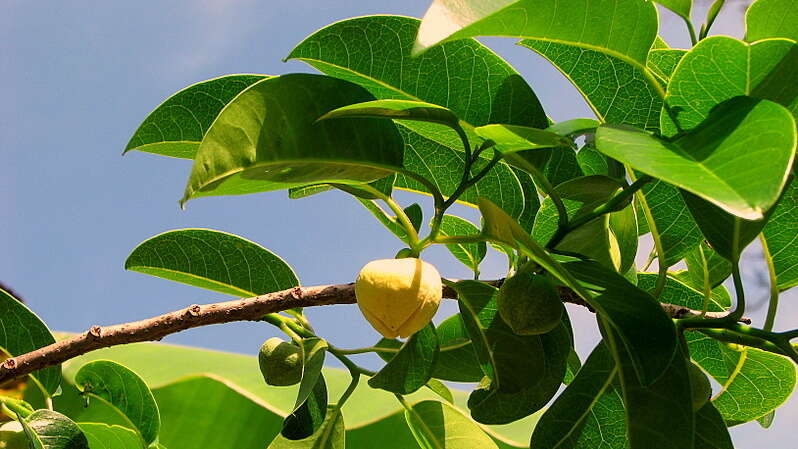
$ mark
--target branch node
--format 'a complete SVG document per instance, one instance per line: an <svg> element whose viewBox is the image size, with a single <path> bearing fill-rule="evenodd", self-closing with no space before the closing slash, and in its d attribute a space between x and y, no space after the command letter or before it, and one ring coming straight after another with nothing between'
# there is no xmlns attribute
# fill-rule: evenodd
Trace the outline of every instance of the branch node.
<svg viewBox="0 0 798 449"><path fill-rule="evenodd" d="M292 289L290 293L293 299L301 299L303 296L303 292L301 287L297 286Z"/></svg>
<svg viewBox="0 0 798 449"><path fill-rule="evenodd" d="M87 337L88 336L96 338L100 338L102 333L102 327L98 325L95 325L91 326L87 333Z"/></svg>
<svg viewBox="0 0 798 449"><path fill-rule="evenodd" d="M16 368L17 364L16 360L13 358L9 358L2 362L2 367L7 370L12 370Z"/></svg>
<svg viewBox="0 0 798 449"><path fill-rule="evenodd" d="M197 304L193 304L186 309L186 314L190 316L195 317L199 316L199 315L201 311L201 306Z"/></svg>

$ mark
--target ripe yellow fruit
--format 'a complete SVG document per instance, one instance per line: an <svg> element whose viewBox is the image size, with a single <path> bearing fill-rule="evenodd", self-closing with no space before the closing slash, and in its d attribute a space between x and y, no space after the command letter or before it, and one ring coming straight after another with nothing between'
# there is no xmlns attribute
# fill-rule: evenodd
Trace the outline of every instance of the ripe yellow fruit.
<svg viewBox="0 0 798 449"><path fill-rule="evenodd" d="M371 325L386 338L407 337L426 326L437 311L442 295L442 285L440 275L434 266L417 258L404 258L402 259L383 259L370 262L361 269L355 284L355 292L359 308Z"/></svg>
<svg viewBox="0 0 798 449"><path fill-rule="evenodd" d="M264 342L259 352L259 364L262 375L267 384L275 386L291 386L301 381L303 371L301 350L297 345L284 341L278 337L272 337Z"/></svg>

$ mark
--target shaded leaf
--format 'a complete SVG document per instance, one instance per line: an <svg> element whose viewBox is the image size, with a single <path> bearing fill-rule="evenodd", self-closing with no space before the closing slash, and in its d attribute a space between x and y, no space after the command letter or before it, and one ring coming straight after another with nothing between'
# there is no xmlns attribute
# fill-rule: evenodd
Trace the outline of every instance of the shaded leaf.
<svg viewBox="0 0 798 449"><path fill-rule="evenodd" d="M20 301L0 287L0 355L6 353L12 356L21 355L56 342L55 339L43 321ZM32 374L42 386L49 396L56 392L61 381L61 366L57 365L39 370Z"/></svg>
<svg viewBox="0 0 798 449"><path fill-rule="evenodd" d="M695 415L695 449L734 449L726 424L720 414L711 402L707 402Z"/></svg>
<svg viewBox="0 0 798 449"><path fill-rule="evenodd" d="M324 113L341 106L374 99L367 91L357 85L329 77L315 75L293 74L269 78L255 83L226 106L206 134L198 150L182 203L196 196L239 194L284 189L316 183L364 183L382 178L402 168L402 141L393 124L386 121L375 121L366 126L354 120L316 121Z"/></svg>
<svg viewBox="0 0 798 449"><path fill-rule="evenodd" d="M438 361L433 372L433 377L444 380L456 382L479 382L484 375L481 369L471 342L461 315L456 314L446 319L437 326L437 334L441 349L438 357Z"/></svg>
<svg viewBox="0 0 798 449"><path fill-rule="evenodd" d="M151 391L138 375L126 367L115 362L107 360L98 360L86 364L75 374L75 382L84 394L100 398L114 406L133 426L140 434L148 445L157 439L160 427L160 417L159 410Z"/></svg>
<svg viewBox="0 0 798 449"><path fill-rule="evenodd" d="M145 447L139 434L132 430L118 425L109 425L102 423L78 423L78 426L88 440L88 445L90 449L144 449Z"/></svg>
<svg viewBox="0 0 798 449"><path fill-rule="evenodd" d="M761 219L766 210L775 203L784 184L795 150L795 123L788 110L773 102L745 97L737 97L716 107L701 125L672 142L661 140L644 132L605 125L600 127L596 135L596 146L600 151L645 173L671 183L705 199L733 214L745 219ZM766 165L755 163L764 157L771 161ZM758 179L756 183L746 181L751 179Z"/></svg>
<svg viewBox="0 0 798 449"><path fill-rule="evenodd" d="M311 435L322 425L327 409L327 393L326 384L322 375L322 370L328 345L326 341L320 338L314 337L303 339L300 346L302 350L302 377L293 410L286 418L283 426L282 435L293 440L305 438Z"/></svg>
<svg viewBox="0 0 798 449"><path fill-rule="evenodd" d="M798 232L798 182L794 178L786 188L783 195L762 231L764 245L772 263L779 290L783 291L798 284L798 240L796 236Z"/></svg>
<svg viewBox="0 0 798 449"><path fill-rule="evenodd" d="M685 261L688 268L687 272L690 285L699 290L704 290L705 264L707 279L711 288L715 288L731 275L731 263L726 259L721 256L709 246L706 242L703 242L687 254Z"/></svg>
<svg viewBox="0 0 798 449"><path fill-rule="evenodd" d="M278 435L271 443L267 449L345 449L346 434L343 417L338 407L333 405L328 407L326 412L324 421L314 433L306 438L298 440L293 440L286 438L282 435Z"/></svg>
<svg viewBox="0 0 798 449"><path fill-rule="evenodd" d="M57 412L44 409L36 411L21 422L25 433L28 438L31 449L89 449L88 441L77 425L71 420L65 416Z"/></svg>
<svg viewBox="0 0 798 449"><path fill-rule="evenodd" d="M134 150L178 158L193 159L205 133L225 106L244 90L253 84L268 77L264 75L241 74L243 75L229 75L191 85L172 95L148 115L131 138L125 149L125 153Z"/></svg>
<svg viewBox="0 0 798 449"><path fill-rule="evenodd" d="M389 361L387 365L368 381L369 386L386 390L399 394L409 394L424 386L430 379L436 363L439 351L437 335L434 326L430 323L419 331L413 334L394 357Z"/></svg>
<svg viewBox="0 0 798 449"><path fill-rule="evenodd" d="M343 106L326 113L317 120L322 120L346 118L382 118L389 119L428 122L446 126L456 130L460 129L459 118L447 108L430 103L418 101L395 99L386 99L384 100L375 100Z"/></svg>
<svg viewBox="0 0 798 449"><path fill-rule="evenodd" d="M498 447L484 431L474 422L460 411L446 403L434 401L424 401L412 405L405 413L406 420L419 446L424 449L471 449L475 448L498 449Z"/></svg>
<svg viewBox="0 0 798 449"><path fill-rule="evenodd" d="M663 302L677 305L697 310L702 310L704 299L704 295L703 290L686 282L687 278L684 272L668 272L663 290L659 298ZM708 307L708 311L723 311L728 309L731 305L731 299L729 293L725 287L721 285L712 290ZM658 275L653 273L638 273L638 287L648 292L653 292L656 287L656 283Z"/></svg>
<svg viewBox="0 0 798 449"><path fill-rule="evenodd" d="M702 234L690 213L680 194L679 190L666 182L658 180L645 184L641 190L645 196L646 205L640 204L640 209L647 207L650 211L662 243L664 254L659 262L669 267L679 262L691 250L703 240ZM646 230L648 226L644 216L640 223L646 223Z"/></svg>
<svg viewBox="0 0 798 449"><path fill-rule="evenodd" d="M425 386L426 387L437 394L441 398L445 401L453 404L454 400L452 393L448 387L442 382L436 379L430 379Z"/></svg>
<svg viewBox="0 0 798 449"><path fill-rule="evenodd" d="M184 229L165 232L142 242L131 253L124 264L126 269L143 273L238 297L250 297L298 286L299 282L292 268L283 260L265 248L255 243L232 234L208 229Z"/></svg>
<svg viewBox="0 0 798 449"><path fill-rule="evenodd" d="M446 248L461 262L473 271L478 271L479 265L486 255L487 250L487 246L485 242L477 242L479 243L447 244ZM445 214L442 218L439 230L440 234L444 236L467 235L474 235L479 233L479 229L469 221L457 216Z"/></svg>
<svg viewBox="0 0 798 449"><path fill-rule="evenodd" d="M529 0L493 0L489 1L469 0L464 1L448 0L435 0L425 14L414 48L416 52L423 51L443 41L480 36L505 36L529 38L569 43L573 45L619 55L629 59L644 62L648 51L656 35L657 25L657 13L653 4L626 0L619 0L598 4L567 0L542 3Z"/></svg>

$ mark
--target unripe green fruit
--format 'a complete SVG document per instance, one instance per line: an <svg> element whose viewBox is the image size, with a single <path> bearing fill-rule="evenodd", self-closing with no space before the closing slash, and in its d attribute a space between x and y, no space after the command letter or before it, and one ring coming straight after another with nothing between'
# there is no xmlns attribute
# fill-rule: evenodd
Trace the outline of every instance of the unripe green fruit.
<svg viewBox="0 0 798 449"><path fill-rule="evenodd" d="M265 341L260 349L258 359L261 372L267 384L275 386L288 386L296 384L301 381L303 371L301 350L297 345L284 341L278 337L274 337Z"/></svg>
<svg viewBox="0 0 798 449"><path fill-rule="evenodd" d="M537 335L549 332L558 326L564 311L564 307L556 289L550 281L544 276L526 272L520 272L505 280L498 292L497 303L498 311L501 317L517 335Z"/></svg>
<svg viewBox="0 0 798 449"><path fill-rule="evenodd" d="M433 265L416 258L409 257L400 259L383 259L370 262L361 269L355 284L355 292L359 308L372 326L386 338L407 337L425 327L431 320L438 308L442 295L442 284L439 273Z"/></svg>
<svg viewBox="0 0 798 449"><path fill-rule="evenodd" d="M701 409L708 401L712 393L711 385L707 377L698 366L691 362L688 366L689 377L690 381L692 398L692 406L694 411Z"/></svg>

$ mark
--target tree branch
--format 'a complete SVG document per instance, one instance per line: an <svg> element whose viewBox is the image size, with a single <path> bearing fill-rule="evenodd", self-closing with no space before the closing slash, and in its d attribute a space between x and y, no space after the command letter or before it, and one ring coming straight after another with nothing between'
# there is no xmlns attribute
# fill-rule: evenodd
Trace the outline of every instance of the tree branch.
<svg viewBox="0 0 798 449"><path fill-rule="evenodd" d="M95 325L85 332L25 354L6 359L0 366L0 385L38 370L64 362L97 349L136 342L157 341L168 335L192 328L237 321L258 321L265 315L300 307L356 303L353 283L294 288L254 297L203 305L192 305L186 308L143 320L108 326ZM698 317L702 312L670 304L662 304L664 311L673 318ZM592 310L584 301L568 288L559 286L559 292L563 302L584 306ZM443 297L455 299L458 295L452 288L443 287ZM727 313L706 313L706 318L723 318ZM495 286L501 286L502 280L486 281ZM744 318L740 321L750 323L749 319Z"/></svg>

